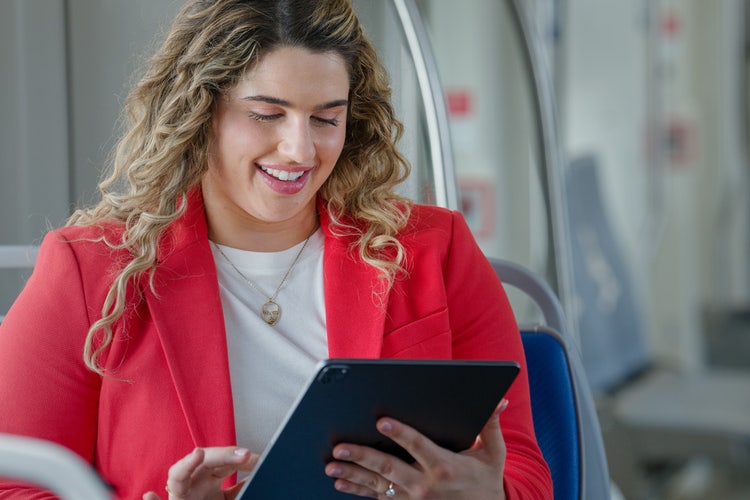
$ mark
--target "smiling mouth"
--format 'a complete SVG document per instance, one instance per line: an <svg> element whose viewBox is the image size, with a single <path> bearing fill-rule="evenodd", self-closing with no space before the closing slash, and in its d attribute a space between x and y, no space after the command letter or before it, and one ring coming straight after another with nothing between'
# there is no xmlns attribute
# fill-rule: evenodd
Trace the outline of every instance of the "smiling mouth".
<svg viewBox="0 0 750 500"><path fill-rule="evenodd" d="M298 171L294 172L283 170L279 170L266 167L260 165L259 168L269 175L279 180L292 182L297 180L305 174L305 171Z"/></svg>

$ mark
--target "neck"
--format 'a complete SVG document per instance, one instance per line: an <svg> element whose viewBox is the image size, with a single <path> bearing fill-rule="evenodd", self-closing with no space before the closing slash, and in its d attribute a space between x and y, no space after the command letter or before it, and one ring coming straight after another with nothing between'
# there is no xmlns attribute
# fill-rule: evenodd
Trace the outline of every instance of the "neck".
<svg viewBox="0 0 750 500"><path fill-rule="evenodd" d="M238 249L260 252L272 252L285 250L294 246L308 238L317 228L317 218L310 223L293 227L278 227L246 228L236 231L230 231L214 230L209 227L209 238L216 243Z"/></svg>
<svg viewBox="0 0 750 500"><path fill-rule="evenodd" d="M239 249L260 252L272 252L285 250L294 246L308 238L317 228L319 224L315 206L311 206L310 210L300 214L291 219L277 222L266 222L248 218L244 219L230 218L206 208L206 213L209 239L215 243Z"/></svg>

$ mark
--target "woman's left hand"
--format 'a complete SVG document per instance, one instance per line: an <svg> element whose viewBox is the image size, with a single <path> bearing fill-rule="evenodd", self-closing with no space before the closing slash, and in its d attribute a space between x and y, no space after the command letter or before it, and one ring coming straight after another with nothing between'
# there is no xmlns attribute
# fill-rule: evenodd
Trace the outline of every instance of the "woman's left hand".
<svg viewBox="0 0 750 500"><path fill-rule="evenodd" d="M377 423L378 430L409 452L415 460L414 464L409 464L393 456L368 447L351 444L338 444L332 452L337 461L327 464L325 471L328 476L336 478L334 485L336 489L342 492L364 497L399 500L404 499L491 499L504 500L503 475L506 456L506 447L499 424L499 415L507 405L507 400L503 400L485 425L471 448L457 454L440 447L423 435L409 426L390 418L382 418Z"/></svg>

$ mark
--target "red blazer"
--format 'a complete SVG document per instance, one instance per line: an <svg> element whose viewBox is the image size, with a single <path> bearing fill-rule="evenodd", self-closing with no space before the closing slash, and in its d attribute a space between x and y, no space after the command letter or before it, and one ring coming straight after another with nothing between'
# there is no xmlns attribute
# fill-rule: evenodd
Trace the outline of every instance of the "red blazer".
<svg viewBox="0 0 750 500"><path fill-rule="evenodd" d="M234 445L235 433L226 339L215 267L208 241L201 194L197 191L191 195L187 213L171 227L159 252L159 268L154 277L154 293L145 282L131 288L128 312L115 326L113 342L102 358L110 376L100 378L83 364L84 341L90 325L97 320L116 266L127 260L125 255L91 239L106 236L117 242L120 227L67 227L50 232L43 241L33 275L0 326L0 431L38 437L65 445L93 464L103 480L110 484L117 498L138 499L148 490L162 492L170 465L196 447ZM552 498L549 472L535 441L522 346L512 311L496 275L482 254L460 214L435 207L415 206L409 225L400 238L407 251L409 276L398 280L381 305L373 298L372 287L378 287L377 272L349 253L350 240L330 234L328 214L321 203L321 225L325 234L324 285L330 357L359 357L515 359L523 369L507 396L511 403L500 419L508 451L504 477L508 498ZM29 491L0 482L0 498L29 498Z"/></svg>

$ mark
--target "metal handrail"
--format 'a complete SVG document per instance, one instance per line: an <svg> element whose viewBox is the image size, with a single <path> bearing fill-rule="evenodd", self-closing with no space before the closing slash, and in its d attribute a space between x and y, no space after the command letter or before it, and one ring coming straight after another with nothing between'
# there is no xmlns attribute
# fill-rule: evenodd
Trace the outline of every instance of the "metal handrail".
<svg viewBox="0 0 750 500"><path fill-rule="evenodd" d="M39 248L38 246L30 245L0 245L0 268L29 268L33 267L36 259Z"/></svg>
<svg viewBox="0 0 750 500"><path fill-rule="evenodd" d="M539 172L541 182L544 187L543 195L547 210L549 239L552 243L554 253L548 261L549 272L547 278L563 305L571 330L578 342L575 320L574 299L569 236L566 220L567 207L562 181L564 161L559 139L555 94L549 70L543 63L545 59L540 41L528 11L528 3L523 0L508 0L524 43L527 67L534 81L533 91L537 125L540 131L539 146L543 166Z"/></svg>
<svg viewBox="0 0 750 500"><path fill-rule="evenodd" d="M72 451L55 443L34 438L0 433L0 476L31 483L48 488L65 500L105 500L111 498L110 492L90 465Z"/></svg>
<svg viewBox="0 0 750 500"><path fill-rule="evenodd" d="M0 245L0 269L5 268L9 269L22 268L30 268L34 267L39 248L38 246L30 245ZM0 314L0 324L4 319L4 314Z"/></svg>
<svg viewBox="0 0 750 500"><path fill-rule="evenodd" d="M435 187L436 205L458 210L458 195L455 178L455 172L446 105L435 59L424 22L414 0L392 0L404 32L409 51L413 60L424 106Z"/></svg>

